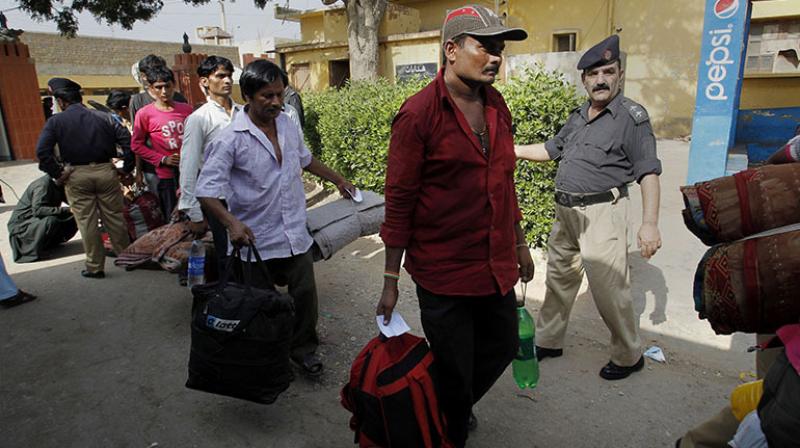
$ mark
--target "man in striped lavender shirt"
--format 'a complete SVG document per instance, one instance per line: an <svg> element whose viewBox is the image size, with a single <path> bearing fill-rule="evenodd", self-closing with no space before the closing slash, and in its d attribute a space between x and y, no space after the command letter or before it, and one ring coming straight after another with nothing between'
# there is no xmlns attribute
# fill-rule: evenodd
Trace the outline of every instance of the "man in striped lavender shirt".
<svg viewBox="0 0 800 448"><path fill-rule="evenodd" d="M335 184L341 194L348 197L355 188L346 179L314 158L304 144L302 132L282 109L284 88L287 82L287 75L274 63L257 59L245 68L240 79L241 92L247 101L244 112L236 114L229 125L207 146L206 159L198 179L195 194L204 209L211 213L227 228L231 244L239 246L253 244L261 255L271 279L259 275L261 270L253 268L253 287L274 288L274 284L288 284L288 290L295 302L295 323L290 357L308 376L319 376L324 366L315 352L319 343L316 330L317 318L317 295L310 249L313 242L306 228L306 211L304 187L301 175L304 170ZM219 201L220 196L227 199L228 209Z"/></svg>

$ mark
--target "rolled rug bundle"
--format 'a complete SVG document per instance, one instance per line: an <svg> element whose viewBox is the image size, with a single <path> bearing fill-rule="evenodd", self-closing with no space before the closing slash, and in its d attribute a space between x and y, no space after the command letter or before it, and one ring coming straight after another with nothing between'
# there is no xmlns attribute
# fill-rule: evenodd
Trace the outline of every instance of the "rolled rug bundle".
<svg viewBox="0 0 800 448"><path fill-rule="evenodd" d="M701 261L696 272L694 293L695 307L701 319L707 319L717 334L730 334L737 331L749 333L773 333L783 325L798 322L800 318L800 232L796 226L790 226L795 230L715 246L710 249Z"/></svg>
<svg viewBox="0 0 800 448"><path fill-rule="evenodd" d="M681 187L686 207L683 211L684 221L688 229L706 244L711 245L734 241L768 230L800 222L800 162L782 165L769 165L743 171L734 175Z"/></svg>

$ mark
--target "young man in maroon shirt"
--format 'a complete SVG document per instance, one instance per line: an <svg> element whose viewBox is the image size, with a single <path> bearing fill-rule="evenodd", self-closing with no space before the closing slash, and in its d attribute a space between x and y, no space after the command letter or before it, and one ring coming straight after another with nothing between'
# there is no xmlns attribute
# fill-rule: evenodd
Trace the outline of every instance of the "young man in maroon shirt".
<svg viewBox="0 0 800 448"><path fill-rule="evenodd" d="M404 251L406 268L417 286L422 325L436 360L440 403L448 424L448 436L456 447L465 446L468 428L475 423L470 408L487 392L515 356L518 346L516 303L513 287L519 278L527 282L533 277L533 263L520 224L521 218L514 187L515 158L510 113L501 95L492 86L501 65L505 40L524 40L528 34L522 29L507 29L493 12L482 6L471 5L449 12L443 27L443 67L433 82L405 102L393 121L385 190L386 212L381 234L386 247L384 286L376 311L388 323L398 298L397 280Z"/></svg>

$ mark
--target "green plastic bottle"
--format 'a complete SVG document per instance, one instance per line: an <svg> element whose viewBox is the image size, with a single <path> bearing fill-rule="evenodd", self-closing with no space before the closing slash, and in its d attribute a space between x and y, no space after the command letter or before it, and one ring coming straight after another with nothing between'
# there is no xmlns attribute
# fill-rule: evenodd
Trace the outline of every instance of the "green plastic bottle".
<svg viewBox="0 0 800 448"><path fill-rule="evenodd" d="M536 387L539 379L539 368L535 346L535 328L533 320L531 316L523 304L517 307L519 330L519 348L516 358L512 361L513 376L518 386L522 389L528 388L532 389Z"/></svg>

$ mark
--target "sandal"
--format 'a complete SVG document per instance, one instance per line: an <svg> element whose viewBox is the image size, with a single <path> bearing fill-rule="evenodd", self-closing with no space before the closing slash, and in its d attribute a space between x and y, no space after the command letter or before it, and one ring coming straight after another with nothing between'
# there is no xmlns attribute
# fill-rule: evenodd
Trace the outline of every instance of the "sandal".
<svg viewBox="0 0 800 448"><path fill-rule="evenodd" d="M314 353L308 353L300 357L292 356L291 359L301 370L306 376L313 378L321 376L323 372L323 364L319 357Z"/></svg>
<svg viewBox="0 0 800 448"><path fill-rule="evenodd" d="M14 297L0 301L0 305L6 308L10 308L35 300L37 297L20 289L19 289L17 294Z"/></svg>

